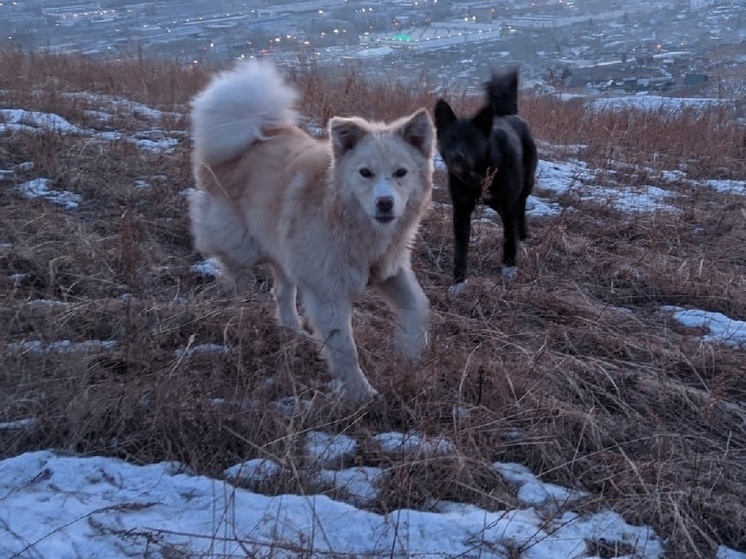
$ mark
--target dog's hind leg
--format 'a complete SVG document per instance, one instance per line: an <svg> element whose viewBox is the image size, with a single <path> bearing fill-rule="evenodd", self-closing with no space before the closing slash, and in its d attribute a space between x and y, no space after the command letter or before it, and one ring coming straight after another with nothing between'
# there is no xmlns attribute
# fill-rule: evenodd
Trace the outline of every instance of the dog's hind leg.
<svg viewBox="0 0 746 559"><path fill-rule="evenodd" d="M516 266L517 248L520 224L520 218L516 207L512 209L500 212L504 228L503 253L503 263L502 274L504 278L510 280L515 279L517 272Z"/></svg>
<svg viewBox="0 0 746 559"><path fill-rule="evenodd" d="M527 232L526 219L526 198L522 197L516 201L516 206L517 231L518 237L521 241L525 241L528 236Z"/></svg>
<svg viewBox="0 0 746 559"><path fill-rule="evenodd" d="M215 257L219 260L221 273L224 280L236 287L235 281L261 259L261 248L251 235L239 208L223 196L211 194L203 190L197 190L191 193L189 201L192 232L196 249L206 256Z"/></svg>
<svg viewBox="0 0 746 559"><path fill-rule="evenodd" d="M351 323L352 305L345 293L334 293L320 294L312 290L302 289L303 301L305 310L317 337L323 345L324 351L331 373L341 385L342 391L349 400L356 402L362 402L375 396L377 392L369 383L359 366L358 353L354 341Z"/></svg>
<svg viewBox="0 0 746 559"><path fill-rule="evenodd" d="M396 339L397 350L404 357L413 360L419 359L421 352L427 345L427 326L429 311L429 303L411 268L403 267L393 276L375 285L376 290L396 314L398 329Z"/></svg>
<svg viewBox="0 0 746 559"><path fill-rule="evenodd" d="M535 184L536 150L534 145L533 154L529 154L529 161L524 170L523 188L516 203L517 207L518 223L518 235L520 240L523 241L527 239L528 235L526 221L526 207L527 199L531 193Z"/></svg>
<svg viewBox="0 0 746 559"><path fill-rule="evenodd" d="M296 286L287 276L280 266L276 264L269 265L273 278L273 286L272 290L277 304L277 321L280 326L298 332L303 332L302 324L298 314L296 302L297 290Z"/></svg>

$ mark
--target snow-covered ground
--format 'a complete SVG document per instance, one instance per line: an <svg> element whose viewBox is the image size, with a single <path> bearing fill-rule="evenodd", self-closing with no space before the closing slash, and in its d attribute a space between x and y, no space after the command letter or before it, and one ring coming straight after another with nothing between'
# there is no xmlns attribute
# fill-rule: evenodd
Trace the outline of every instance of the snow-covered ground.
<svg viewBox="0 0 746 559"><path fill-rule="evenodd" d="M369 467L342 468L338 466L357 451L358 441L346 436L313 431L306 436L305 452L314 466L306 474L323 486L336 488L338 499L320 495L284 495L269 497L245 488L283 474L283 466L267 458L251 460L226 469L223 480L186 474L179 464L166 463L138 466L108 457L82 457L48 451L33 452L0 461L0 556L21 558L220 557L450 557L546 559L591 557L600 543L626 550L628 559L653 559L663 556L665 542L648 526L630 526L615 512L580 513L576 504L586 496L580 491L543 482L521 464L497 463L492 466L515 489L518 506L512 510L490 511L457 502L434 502L428 511L397 510L383 516L363 509L377 497L379 485L389 475L385 469ZM666 188L668 183L688 179L676 170L661 174L661 183L638 187L599 185L596 171L577 159L541 161L538 172L538 190L560 195L572 190L582 200L633 213L679 210L671 202L681 195ZM18 109L0 110L0 132L50 130L89 137L99 142L128 140L143 149L169 152L179 139L157 130L133 135L79 128L56 115ZM722 343L746 349L746 323L703 310L664 306L659 310L688 328L696 328L704 343ZM446 455L458 452L450 441L429 439L416 433L380 433L374 440L382 452ZM40 198L73 212L82 201L78 195L54 188L51 176L16 184L23 196ZM16 352L46 352L106 350L117 342L99 339L78 343L62 340L46 344L30 340L4 348ZM162 116L156 110L115 98L100 98L109 111L91 111L89 116L106 122L114 111L128 111L135 117L156 120ZM557 202L532 196L528 203L531 215L555 216L565 209ZM690 181L691 184L746 196L743 181ZM231 351L215 343L183 347L175 357L186 360L196 353ZM0 429L25 429L36 421L31 416L0 424ZM31 162L0 171L0 181L6 181L31 168ZM716 559L746 559L746 554L720 547ZM211 261L195 265L194 273L215 274ZM142 177L134 185L142 189L161 177ZM638 104L654 102L649 98L635 98ZM46 303L30 301L29 306Z"/></svg>
<svg viewBox="0 0 746 559"><path fill-rule="evenodd" d="M569 509L573 503L584 494L540 481L521 464L495 464L495 468L518 490L519 508L494 512L455 502L435 502L429 511L397 510L385 515L362 510L355 505L321 495L283 495L270 497L236 487L225 481L181 473L178 464L168 463L138 466L107 457L77 457L40 450L0 462L0 554L4 557L82 558L151 557L293 557L363 556L374 557L461 557L506 559L518 550L525 559L586 558L595 541L634 550L633 558L644 559L662 557L664 542L649 527L628 525L617 513L580 514ZM377 481L387 473L377 468L356 468L340 470L320 469L316 474L328 483L338 486L352 502L375 499ZM268 460L237 465L225 473L245 483L281 474L282 467ZM348 453L355 442L317 434L308 446L325 460L338 453ZM387 433L384 439L400 439L402 434Z"/></svg>

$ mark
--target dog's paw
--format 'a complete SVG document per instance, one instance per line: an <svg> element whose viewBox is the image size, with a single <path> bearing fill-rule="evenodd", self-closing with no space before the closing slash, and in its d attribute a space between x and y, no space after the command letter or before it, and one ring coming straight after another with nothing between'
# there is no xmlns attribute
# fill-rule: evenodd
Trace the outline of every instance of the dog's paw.
<svg viewBox="0 0 746 559"><path fill-rule="evenodd" d="M331 394L336 395L344 403L362 406L376 398L380 394L367 381L352 383L345 383L336 379L329 382L324 385L325 389Z"/></svg>
<svg viewBox="0 0 746 559"><path fill-rule="evenodd" d="M518 275L518 270L516 266L503 266L501 272L503 279L510 282L516 279Z"/></svg>
<svg viewBox="0 0 746 559"><path fill-rule="evenodd" d="M302 335L306 333L300 321L297 317L289 317L277 316L276 320L279 327L284 328L299 334Z"/></svg>
<svg viewBox="0 0 746 559"><path fill-rule="evenodd" d="M368 403L378 397L379 392L371 386L367 385L368 386L352 390L345 388L344 392L346 400L354 404L361 406Z"/></svg>
<svg viewBox="0 0 746 559"><path fill-rule="evenodd" d="M289 416L299 415L308 413L312 406L312 402L298 398L294 396L287 396L272 402L272 406L278 411L284 415Z"/></svg>
<svg viewBox="0 0 746 559"><path fill-rule="evenodd" d="M396 341L396 349L399 356L408 361L413 363L419 361L424 350L427 346L427 339L421 337L415 339L409 338Z"/></svg>
<svg viewBox="0 0 746 559"><path fill-rule="evenodd" d="M461 294L467 285L467 281L465 279L464 281L456 283L450 287L449 286L448 292L449 297L455 297Z"/></svg>
<svg viewBox="0 0 746 559"><path fill-rule="evenodd" d="M395 339L395 348L399 356L411 362L417 362L421 358L422 352L428 347L428 335L425 329L418 328L411 331L400 331Z"/></svg>

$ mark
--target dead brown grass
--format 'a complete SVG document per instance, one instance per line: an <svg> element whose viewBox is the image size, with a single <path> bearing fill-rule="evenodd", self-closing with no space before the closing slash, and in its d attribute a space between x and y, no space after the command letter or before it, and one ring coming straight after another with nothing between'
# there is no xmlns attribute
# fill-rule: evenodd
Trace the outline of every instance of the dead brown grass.
<svg viewBox="0 0 746 559"><path fill-rule="evenodd" d="M613 508L632 522L651 523L669 542L668 557L710 557L719 543L746 551L746 375L742 350L704 343L657 310L664 304L698 307L746 320L746 225L741 198L683 190L692 196L681 214L626 215L578 201L558 218L531 219L532 239L523 247L521 276L507 286L498 278L501 232L483 224L471 255L472 285L456 300L447 299L451 253L450 216L437 208L426 218L414 256L416 269L433 308L431 347L421 364L409 367L389 351L390 318L374 297L365 297L356 310L355 326L364 368L384 398L363 410L344 414L318 390L328 378L314 346L274 327L269 285L261 269L249 290L235 297L189 268L198 258L191 248L183 189L191 185L186 109L189 99L208 77L205 69L135 60L101 64L82 57L57 57L7 52L0 54L1 106L56 113L81 128L112 129L134 134L159 127L182 140L170 154L143 151L124 139L100 144L81 134L1 132L0 170L31 161L35 165L0 180L0 421L36 417L33 427L0 431L0 457L48 447L119 456L138 463L176 459L198 472L219 476L225 467L251 457L268 456L290 465L302 464L301 436L310 429L348 433L363 443L356 463L391 467L393 474L374 509L425 506L433 499L465 500L496 509L515 504L515 496L488 465L495 461L520 461L547 480L592 492L582 508ZM580 106L540 97L525 99L523 112L542 141L551 144L583 144L582 157L603 168L627 163L659 170L685 165L691 176L744 177L744 134L712 114L655 115L585 112ZM303 94L303 111L320 123L337 113L389 119L433 103L432 93L369 84L354 75L332 83L319 70L293 76ZM369 439L384 430L412 430L453 441L457 456L400 458L383 455ZM53 178L56 187L83 195L83 203L75 211L21 197L14 185L38 177ZM122 97L165 112L156 123L115 103L112 122L102 123L88 115L112 99ZM12 343L111 340L116 347L40 354ZM180 357L175 350L201 343L225 344L230 352ZM262 489L268 492L314 490L306 480L284 478ZM284 413L270 403L292 393L315 404ZM478 101L461 98L459 108L470 111ZM441 187L434 199L444 203L448 197ZM151 187L137 188L138 179L147 179Z"/></svg>

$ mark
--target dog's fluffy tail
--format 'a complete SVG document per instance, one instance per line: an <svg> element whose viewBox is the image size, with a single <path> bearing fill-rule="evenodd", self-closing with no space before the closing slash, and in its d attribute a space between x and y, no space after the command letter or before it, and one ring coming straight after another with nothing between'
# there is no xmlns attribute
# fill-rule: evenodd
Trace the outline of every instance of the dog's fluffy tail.
<svg viewBox="0 0 746 559"><path fill-rule="evenodd" d="M208 164L215 164L234 158L256 140L264 139L266 130L296 125L297 115L293 108L297 98L297 92L283 80L272 63L253 60L238 64L234 69L225 71L215 76L205 89L195 96L192 102L191 118L195 159Z"/></svg>
<svg viewBox="0 0 746 559"><path fill-rule="evenodd" d="M518 114L518 67L511 67L500 71L493 71L491 78L485 85L485 92L487 97L487 101L493 108L495 116L505 116Z"/></svg>

